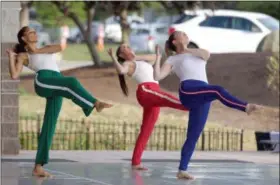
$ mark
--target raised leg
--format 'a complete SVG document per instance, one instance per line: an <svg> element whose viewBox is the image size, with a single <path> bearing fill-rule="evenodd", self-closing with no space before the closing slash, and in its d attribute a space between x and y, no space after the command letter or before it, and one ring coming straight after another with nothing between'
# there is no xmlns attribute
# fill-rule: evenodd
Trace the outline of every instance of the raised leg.
<svg viewBox="0 0 280 185"><path fill-rule="evenodd" d="M73 77L55 76L43 76L37 75L35 79L35 89L37 94L44 97L61 96L70 99L76 104L81 107L83 111L86 116L89 116L95 106L97 109L97 111L101 111L104 107L105 108L111 107L111 105L99 102L96 98L91 95L80 83L77 79Z"/></svg>
<svg viewBox="0 0 280 185"><path fill-rule="evenodd" d="M199 86L190 87L190 88L186 90L180 89L180 93L188 96L189 102L193 102L192 103L191 107L198 106L202 105L202 104L216 100L218 100L225 105L231 108L233 108L241 111L246 112L247 102L242 101L232 95L222 87L221 86L211 85L197 85Z"/></svg>

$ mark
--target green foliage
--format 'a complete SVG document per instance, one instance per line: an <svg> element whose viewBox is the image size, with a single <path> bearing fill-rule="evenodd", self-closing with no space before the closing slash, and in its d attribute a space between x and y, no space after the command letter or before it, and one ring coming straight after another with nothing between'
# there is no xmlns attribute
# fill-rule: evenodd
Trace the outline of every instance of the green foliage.
<svg viewBox="0 0 280 185"><path fill-rule="evenodd" d="M42 23L44 26L45 27L50 27L57 26L58 22L58 20L64 17L64 22L70 26L74 26L75 25L73 21L62 14L52 2L42 1L35 1L32 6L37 9L36 10L38 15L38 21ZM72 2L67 2L70 6L71 7L70 10L71 11L77 14L77 16L82 20L80 21L85 22L86 18L86 13L84 9L84 2L76 2L70 1Z"/></svg>
<svg viewBox="0 0 280 185"><path fill-rule="evenodd" d="M269 72L268 81L267 80L268 87L272 89L275 92L279 93L279 52L274 52L272 56L270 58L269 56L269 61L267 65L267 68Z"/></svg>
<svg viewBox="0 0 280 185"><path fill-rule="evenodd" d="M237 8L238 10L251 11L264 13L274 17L280 20L280 2L272 1L264 1L266 2L260 1L251 1L253 2L245 1L241 1L237 3Z"/></svg>

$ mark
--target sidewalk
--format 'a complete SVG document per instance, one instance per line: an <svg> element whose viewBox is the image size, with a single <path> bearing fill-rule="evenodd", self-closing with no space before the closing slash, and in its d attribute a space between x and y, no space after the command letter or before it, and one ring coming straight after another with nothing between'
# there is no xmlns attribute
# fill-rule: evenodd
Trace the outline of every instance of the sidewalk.
<svg viewBox="0 0 280 185"><path fill-rule="evenodd" d="M84 163L130 163L132 151L50 151L50 159L62 159L76 161ZM259 164L271 164L275 165L279 164L279 153L265 152L225 152L203 151L196 151L193 156L191 160L226 160L224 161L231 160L242 161L247 162L251 162ZM145 151L143 157L143 162L148 161L155 161L153 162L162 161L166 161L179 162L180 156L180 152L164 151ZM26 151L22 150L19 155L16 156L2 155L2 159L30 159L34 160L37 151Z"/></svg>
<svg viewBox="0 0 280 185"><path fill-rule="evenodd" d="M77 68L82 67L90 66L94 64L93 63L92 61L67 61L63 60L58 63L58 68L59 66L60 71L63 71ZM25 67L24 66L23 71L21 76L24 76L29 75L34 73L33 71Z"/></svg>

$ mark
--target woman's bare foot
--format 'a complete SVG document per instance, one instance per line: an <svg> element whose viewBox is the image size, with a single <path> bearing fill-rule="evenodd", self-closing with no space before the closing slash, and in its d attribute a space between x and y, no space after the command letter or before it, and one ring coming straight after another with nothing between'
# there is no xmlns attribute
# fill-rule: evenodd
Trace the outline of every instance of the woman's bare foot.
<svg viewBox="0 0 280 185"><path fill-rule="evenodd" d="M147 168L146 168L141 165L132 165L132 168L133 170L146 171L149 169Z"/></svg>
<svg viewBox="0 0 280 185"><path fill-rule="evenodd" d="M36 177L35 182L36 180L36 185L42 185L44 181L48 179L48 177Z"/></svg>
<svg viewBox="0 0 280 185"><path fill-rule="evenodd" d="M104 102L96 101L95 105L96 109L97 112L101 112L104 108L109 108L113 106L114 105L109 104Z"/></svg>
<svg viewBox="0 0 280 185"><path fill-rule="evenodd" d="M32 174L35 176L40 177L51 177L52 175L44 170L42 166L40 165L36 165L33 170Z"/></svg>
<svg viewBox="0 0 280 185"><path fill-rule="evenodd" d="M177 174L177 178L180 179L190 180L194 180L194 177L187 173L188 172L183 171L179 171Z"/></svg>
<svg viewBox="0 0 280 185"><path fill-rule="evenodd" d="M253 111L257 110L258 106L255 104L247 104L246 108L246 112L249 116Z"/></svg>

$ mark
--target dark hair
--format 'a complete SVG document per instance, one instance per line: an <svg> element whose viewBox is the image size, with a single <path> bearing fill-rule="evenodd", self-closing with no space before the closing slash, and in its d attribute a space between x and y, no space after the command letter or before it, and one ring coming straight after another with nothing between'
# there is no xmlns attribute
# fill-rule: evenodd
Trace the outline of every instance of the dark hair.
<svg viewBox="0 0 280 185"><path fill-rule="evenodd" d="M27 49L26 51L25 46L26 44L22 38L28 27L29 26L25 26L23 27L19 30L19 31L17 35L17 38L19 43L15 45L14 52L16 53L27 52Z"/></svg>
<svg viewBox="0 0 280 185"><path fill-rule="evenodd" d="M119 74L118 76L120 85L123 93L125 96L128 96L128 88L125 80L125 76L123 74ZM121 63L122 63L126 60L125 59L119 56L121 51L120 49L122 48L120 47L119 46L116 52L117 60Z"/></svg>
<svg viewBox="0 0 280 185"><path fill-rule="evenodd" d="M175 52L176 52L176 47L173 43L173 41L175 38L175 33L177 32L173 32L169 37L169 38L166 42L169 49Z"/></svg>

